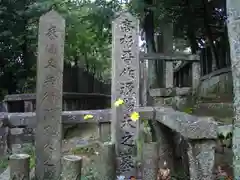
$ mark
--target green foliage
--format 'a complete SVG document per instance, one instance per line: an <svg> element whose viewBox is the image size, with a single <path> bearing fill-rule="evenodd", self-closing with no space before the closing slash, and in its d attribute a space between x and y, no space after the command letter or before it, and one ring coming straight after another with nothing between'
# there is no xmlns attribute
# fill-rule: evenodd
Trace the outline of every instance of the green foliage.
<svg viewBox="0 0 240 180"><path fill-rule="evenodd" d="M97 78L104 81L110 79L111 49L111 22L114 16L114 12L118 11L121 7L118 1L112 1L98 0L94 2L89 0L81 1L51 0L35 0L15 1L5 1L0 4L0 17L2 20L0 23L0 91L0 97L5 95L6 93L27 92L31 92L35 91L36 77L37 40L38 36L38 23L39 17L48 11L53 8L59 12L66 20L65 56L65 62L79 64L94 75Z"/></svg>
<svg viewBox="0 0 240 180"><path fill-rule="evenodd" d="M192 114L193 112L193 108L186 108L185 107L184 112L188 114Z"/></svg>
<svg viewBox="0 0 240 180"><path fill-rule="evenodd" d="M0 160L0 169L6 169L8 166L8 158L6 157L2 157Z"/></svg>

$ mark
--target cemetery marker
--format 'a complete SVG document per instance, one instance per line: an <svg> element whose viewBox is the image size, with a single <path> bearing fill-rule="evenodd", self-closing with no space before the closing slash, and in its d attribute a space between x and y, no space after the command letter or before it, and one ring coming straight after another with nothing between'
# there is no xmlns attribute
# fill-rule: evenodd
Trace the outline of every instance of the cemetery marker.
<svg viewBox="0 0 240 180"><path fill-rule="evenodd" d="M134 107L139 106L139 63L140 65L139 56L139 49L138 45L139 31L139 21L134 17L131 14L123 12L113 21L112 64L112 123L112 139L115 143L116 147L117 167L117 176L125 176L125 178L129 178L131 176L136 176L137 173L133 157L137 155L134 153L135 145L135 141L139 124L131 120L129 115L134 111ZM114 102L119 98L124 99L124 105L121 107L114 107ZM124 114L119 111L123 110Z"/></svg>
<svg viewBox="0 0 240 180"><path fill-rule="evenodd" d="M62 112L62 99L63 67L64 49L65 27L65 21L58 13L53 10L40 17L39 27L38 48L37 75L37 83L36 116L37 120L36 137L36 180L54 180L60 178L61 168L61 152L62 130L61 116Z"/></svg>

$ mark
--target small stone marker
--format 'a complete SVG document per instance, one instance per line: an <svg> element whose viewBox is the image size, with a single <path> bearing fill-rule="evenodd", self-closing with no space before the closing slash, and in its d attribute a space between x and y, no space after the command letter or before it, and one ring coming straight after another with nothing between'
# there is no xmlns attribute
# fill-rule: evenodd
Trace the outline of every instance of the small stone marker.
<svg viewBox="0 0 240 180"><path fill-rule="evenodd" d="M139 125L138 122L133 122L130 118L130 114L134 111L134 107L139 106L139 49L138 45L139 31L139 21L130 14L128 13L122 13L114 20L113 24L112 61L112 106L118 98L124 99L124 103L123 108L119 115L119 107L112 107L112 139L116 144L117 168L117 176L123 176L127 179L131 176L136 176L136 169L135 164L133 158L137 154L134 154L135 144L135 137L137 134L137 130Z"/></svg>
<svg viewBox="0 0 240 180"><path fill-rule="evenodd" d="M82 161L82 158L78 156L72 155L66 155L65 157L64 155L62 162L63 164L62 175L61 179L64 180L80 180L81 178Z"/></svg>
<svg viewBox="0 0 240 180"><path fill-rule="evenodd" d="M37 74L37 88L36 111L37 124L36 131L36 180L52 180L60 178L61 170L61 156L62 126L61 122L62 104L62 94L63 72L64 45L65 33L65 21L58 13L53 10L40 17L39 28L38 51Z"/></svg>
<svg viewBox="0 0 240 180"><path fill-rule="evenodd" d="M30 166L29 168L30 160L30 156L27 154L14 154L9 157L10 176L10 179L13 180L29 180Z"/></svg>

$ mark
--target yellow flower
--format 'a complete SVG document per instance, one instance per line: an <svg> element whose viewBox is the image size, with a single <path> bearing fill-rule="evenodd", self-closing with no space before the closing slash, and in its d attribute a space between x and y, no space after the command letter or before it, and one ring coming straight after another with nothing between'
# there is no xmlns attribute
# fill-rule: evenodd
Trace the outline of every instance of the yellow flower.
<svg viewBox="0 0 240 180"><path fill-rule="evenodd" d="M119 98L114 104L114 106L118 107L119 106L125 103L124 102L123 100Z"/></svg>
<svg viewBox="0 0 240 180"><path fill-rule="evenodd" d="M84 120L87 120L93 118L93 115L87 114L89 115L85 115L84 118Z"/></svg>
<svg viewBox="0 0 240 180"><path fill-rule="evenodd" d="M131 113L130 117L132 121L136 121L139 120L140 116L139 113L135 112L134 112L132 113Z"/></svg>

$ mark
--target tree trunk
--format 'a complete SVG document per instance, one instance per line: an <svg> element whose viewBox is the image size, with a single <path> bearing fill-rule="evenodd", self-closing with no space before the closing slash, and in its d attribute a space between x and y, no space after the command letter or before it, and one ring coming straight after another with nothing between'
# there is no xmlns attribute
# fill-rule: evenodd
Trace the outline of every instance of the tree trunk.
<svg viewBox="0 0 240 180"><path fill-rule="evenodd" d="M233 104L234 108L234 114L235 116L233 126L233 140L232 144L233 156L233 167L234 175L233 179L239 179L240 175L240 139L238 138L240 135L240 125L239 127L240 121L240 72L240 41L239 37L240 33L240 25L239 21L240 9L240 1L238 0L227 0L228 27L228 34L230 46L231 58L232 72L233 80L233 84L234 100Z"/></svg>
<svg viewBox="0 0 240 180"><path fill-rule="evenodd" d="M146 8L144 9L145 13L145 17L143 26L145 33L146 42L147 50L148 53L152 52L156 52L154 37L154 14L152 10L148 7L150 6L154 3L153 2L152 0L145 0L145 2ZM155 75L156 73L154 68L155 62L152 60L148 62L148 82L149 86L147 87L151 88L154 86L155 82Z"/></svg>
<svg viewBox="0 0 240 180"><path fill-rule="evenodd" d="M186 4L188 8L187 7L187 12L189 20L187 31L187 35L190 43L191 49L192 54L196 54L197 50L198 50L198 46L195 33L195 29L194 26L195 28L193 21L195 19L193 11L193 8L191 2L188 1L190 0L186 0Z"/></svg>

